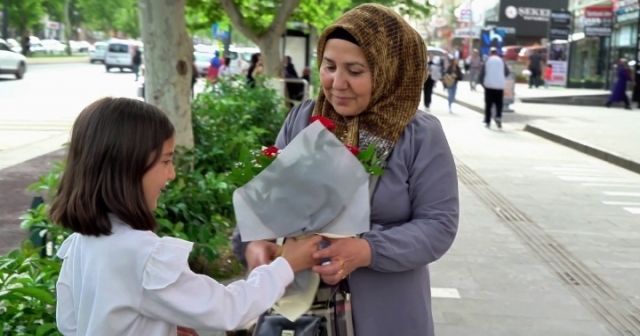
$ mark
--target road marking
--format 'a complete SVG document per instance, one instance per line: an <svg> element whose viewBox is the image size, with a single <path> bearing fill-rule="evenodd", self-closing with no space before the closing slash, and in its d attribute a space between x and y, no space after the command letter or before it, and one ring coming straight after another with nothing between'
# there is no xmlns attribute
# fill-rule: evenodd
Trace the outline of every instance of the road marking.
<svg viewBox="0 0 640 336"><path fill-rule="evenodd" d="M582 185L586 186L603 187L609 187L628 188L640 188L640 184L636 184L632 183L631 184L627 183L623 184L605 183L583 183Z"/></svg>
<svg viewBox="0 0 640 336"><path fill-rule="evenodd" d="M626 180L625 179L617 178L599 177L577 176L558 176L561 180L570 181L574 181L595 182L626 182Z"/></svg>
<svg viewBox="0 0 640 336"><path fill-rule="evenodd" d="M602 203L606 205L625 205L630 206L630 205L634 206L639 205L640 207L640 203L638 202L625 202L607 201L603 201Z"/></svg>
<svg viewBox="0 0 640 336"><path fill-rule="evenodd" d="M557 167L536 167L535 169L544 171L561 172L600 172L600 170L595 168L577 168Z"/></svg>
<svg viewBox="0 0 640 336"><path fill-rule="evenodd" d="M637 208L633 207L625 207L624 209L629 212L633 214L640 214L640 207Z"/></svg>
<svg viewBox="0 0 640 336"><path fill-rule="evenodd" d="M434 298L444 298L459 299L461 298L458 290L454 288L436 288L432 287L431 290L431 297Z"/></svg>
<svg viewBox="0 0 640 336"><path fill-rule="evenodd" d="M604 194L610 196L623 196L636 197L640 197L640 192L629 192L605 191Z"/></svg>

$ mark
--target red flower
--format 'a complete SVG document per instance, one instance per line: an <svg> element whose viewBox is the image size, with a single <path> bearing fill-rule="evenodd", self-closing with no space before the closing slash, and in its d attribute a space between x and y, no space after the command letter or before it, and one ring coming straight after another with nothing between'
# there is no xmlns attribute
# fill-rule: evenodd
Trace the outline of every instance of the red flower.
<svg viewBox="0 0 640 336"><path fill-rule="evenodd" d="M360 152L360 150L356 147L349 145L345 145L347 148L352 154L357 156Z"/></svg>
<svg viewBox="0 0 640 336"><path fill-rule="evenodd" d="M279 150L277 147L273 146L272 146L262 150L262 154L266 155L264 156L272 157L276 156L278 154Z"/></svg>
<svg viewBox="0 0 640 336"><path fill-rule="evenodd" d="M310 123L312 123L316 121L320 121L329 131L333 131L334 130L336 126L334 122L327 118L322 116L312 116L310 120Z"/></svg>

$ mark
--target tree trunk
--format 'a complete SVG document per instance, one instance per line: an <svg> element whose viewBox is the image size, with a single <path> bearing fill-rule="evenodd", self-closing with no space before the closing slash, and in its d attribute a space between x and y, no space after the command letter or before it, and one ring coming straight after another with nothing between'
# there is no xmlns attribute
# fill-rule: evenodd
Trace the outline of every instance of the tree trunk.
<svg viewBox="0 0 640 336"><path fill-rule="evenodd" d="M246 37L258 45L263 56L266 76L283 77L283 66L281 58L281 37L286 31L286 23L302 0L282 0L275 15L266 31L259 36L245 23L238 7L233 0L219 0L222 7L230 19L236 29Z"/></svg>
<svg viewBox="0 0 640 336"><path fill-rule="evenodd" d="M64 5L64 28L66 43L66 51L69 56L73 55L72 54L72 51L70 41L73 37L72 36L73 29L71 26L69 14L69 10L70 2L72 0L65 0Z"/></svg>
<svg viewBox="0 0 640 336"><path fill-rule="evenodd" d="M263 57L264 67L266 75L275 77L282 78L284 70L283 66L283 62L281 58L281 36L273 36L273 34L268 35L264 35L260 37L257 44Z"/></svg>
<svg viewBox="0 0 640 336"><path fill-rule="evenodd" d="M145 97L146 101L160 108L166 112L176 129L176 145L192 148L194 143L191 116L191 84L193 64L193 47L192 42L186 31L185 14L185 0L167 0L163 1L149 0L139 0L139 5L141 20L141 29L144 46L145 84Z"/></svg>

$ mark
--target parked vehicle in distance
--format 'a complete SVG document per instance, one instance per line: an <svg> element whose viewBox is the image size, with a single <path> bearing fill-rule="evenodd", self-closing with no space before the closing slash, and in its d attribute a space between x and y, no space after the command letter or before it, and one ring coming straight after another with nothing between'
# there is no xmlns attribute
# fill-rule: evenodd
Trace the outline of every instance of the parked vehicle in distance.
<svg viewBox="0 0 640 336"><path fill-rule="evenodd" d="M140 41L113 39L108 42L106 50L104 63L107 73L113 68L117 68L121 71L125 69L133 70L133 47L137 46L142 49L143 45Z"/></svg>
<svg viewBox="0 0 640 336"><path fill-rule="evenodd" d="M502 52L503 58L506 61L517 61L520 52L524 47L525 46L516 45L514 46L507 46L502 48Z"/></svg>
<svg viewBox="0 0 640 336"><path fill-rule="evenodd" d="M539 52L542 57L543 61L547 62L547 55L548 51L547 50L547 46L530 46L528 47L522 48L518 56L518 61L522 62L526 62L525 63L529 61L529 57L534 51Z"/></svg>
<svg viewBox="0 0 640 336"><path fill-rule="evenodd" d="M107 42L97 42L93 44L95 45L90 46L89 49L90 63L98 62L105 63L105 57L108 44Z"/></svg>
<svg viewBox="0 0 640 336"><path fill-rule="evenodd" d="M0 38L0 74L7 74L14 75L16 79L22 79L26 71L26 57L23 55L12 50L6 41Z"/></svg>

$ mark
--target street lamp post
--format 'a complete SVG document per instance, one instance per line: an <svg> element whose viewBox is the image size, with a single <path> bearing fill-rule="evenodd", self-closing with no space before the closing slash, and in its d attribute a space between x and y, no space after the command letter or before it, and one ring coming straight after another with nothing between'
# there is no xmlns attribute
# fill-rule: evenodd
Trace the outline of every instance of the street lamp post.
<svg viewBox="0 0 640 336"><path fill-rule="evenodd" d="M8 15L9 0L5 0L3 1L2 22L2 35L5 40L9 38L8 33L8 27L9 13Z"/></svg>

